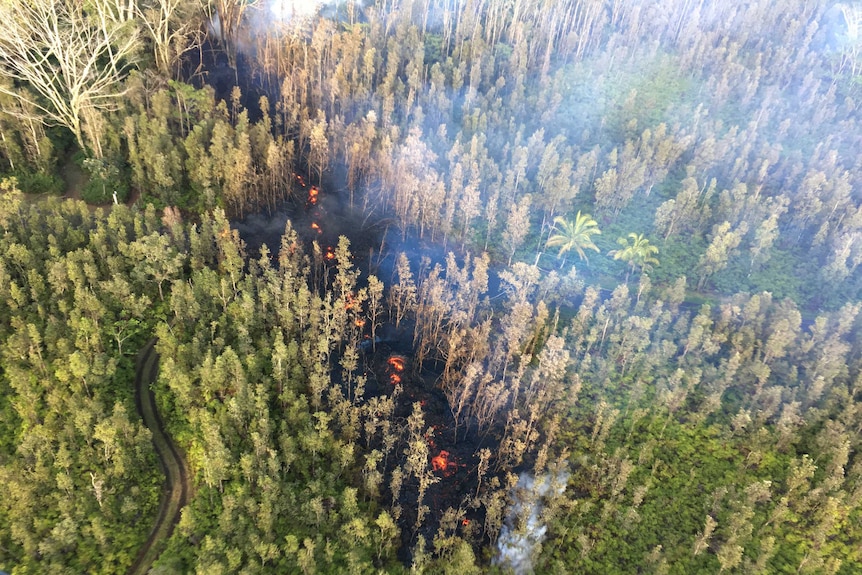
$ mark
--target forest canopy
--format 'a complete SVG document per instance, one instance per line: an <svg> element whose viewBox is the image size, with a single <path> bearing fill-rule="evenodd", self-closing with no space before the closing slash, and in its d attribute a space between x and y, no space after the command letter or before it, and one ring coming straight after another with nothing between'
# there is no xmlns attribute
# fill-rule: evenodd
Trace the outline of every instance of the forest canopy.
<svg viewBox="0 0 862 575"><path fill-rule="evenodd" d="M620 2L616 0L311 2L13 0L0 7L0 337L0 484L0 571L127 573L157 519L163 474L135 400L135 356L154 339L159 373L151 388L163 425L189 467L190 496L150 572L232 572L851 573L862 571L862 272L862 206L859 53L862 9L852 3L678 0ZM277 230L264 248L256 221Z"/></svg>

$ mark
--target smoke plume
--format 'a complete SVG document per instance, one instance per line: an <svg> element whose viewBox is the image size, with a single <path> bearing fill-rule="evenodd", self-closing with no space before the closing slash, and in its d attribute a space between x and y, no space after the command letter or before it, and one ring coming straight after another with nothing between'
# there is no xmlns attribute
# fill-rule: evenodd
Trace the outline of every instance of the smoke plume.
<svg viewBox="0 0 862 575"><path fill-rule="evenodd" d="M569 475L565 470L554 474L546 474L536 478L528 474L521 474L513 495L513 504L509 511L505 524L502 529L497 543L499 554L495 561L499 565L510 568L517 575L525 575L533 573L532 558L538 554L548 528L542 521L543 499L551 495L559 496L564 492Z"/></svg>

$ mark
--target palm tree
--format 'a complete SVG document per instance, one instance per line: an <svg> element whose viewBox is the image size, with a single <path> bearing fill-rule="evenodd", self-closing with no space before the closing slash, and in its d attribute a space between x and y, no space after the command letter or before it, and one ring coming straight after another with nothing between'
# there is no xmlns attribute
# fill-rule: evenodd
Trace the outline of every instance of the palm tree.
<svg viewBox="0 0 862 575"><path fill-rule="evenodd" d="M659 261L655 256L659 251L657 247L653 245L641 234L631 233L627 236L631 243L625 238L619 237L617 243L623 248L618 250L613 250L608 253L616 260L622 260L628 262L630 268L626 276L626 283L628 282L629 274L637 268L639 268L641 273L651 269L652 265L658 265Z"/></svg>
<svg viewBox="0 0 862 575"><path fill-rule="evenodd" d="M554 219L554 232L546 242L545 247L559 247L558 257L574 249L582 260L587 260L584 249L592 249L599 253L599 249L593 242L590 236L601 233L597 223L589 214L582 214L579 210L573 222L559 216ZM542 252L538 253L536 263L537 264ZM564 257L561 267L566 263Z"/></svg>

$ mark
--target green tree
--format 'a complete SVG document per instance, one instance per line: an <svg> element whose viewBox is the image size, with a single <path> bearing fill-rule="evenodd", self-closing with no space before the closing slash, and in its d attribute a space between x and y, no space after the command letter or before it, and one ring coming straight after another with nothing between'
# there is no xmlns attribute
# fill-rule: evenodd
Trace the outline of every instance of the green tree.
<svg viewBox="0 0 862 575"><path fill-rule="evenodd" d="M602 234L596 221L588 214L582 214L579 210L574 220L567 220L562 217L555 217L554 222L554 232L546 242L546 247L559 247L558 258L571 250L576 250L581 260L587 260L584 249L591 249L599 253L599 249L592 240L590 236ZM541 251L537 256L536 266L541 255ZM566 263L564 258L561 267Z"/></svg>
<svg viewBox="0 0 862 575"><path fill-rule="evenodd" d="M637 269L642 273L649 270L654 265L659 265L659 260L654 256L659 252L658 247L651 245L648 239L643 236L643 234L630 233L627 237L628 239L620 237L617 242L622 248L608 253L616 260L622 260L628 263L629 267L626 277L626 283L627 283L631 272Z"/></svg>
<svg viewBox="0 0 862 575"><path fill-rule="evenodd" d="M712 240L706 251L699 260L697 270L699 277L697 289L703 289L707 281L712 275L725 268L748 229L746 222L742 222L736 229L732 229L731 223L727 221L714 227Z"/></svg>
<svg viewBox="0 0 862 575"><path fill-rule="evenodd" d="M140 280L150 279L157 284L160 301L164 300L163 286L164 282L169 280L181 273L185 260L185 256L179 253L175 247L171 245L171 241L168 236L154 233L136 240L127 246L120 246L127 257L136 264L132 272L134 278Z"/></svg>

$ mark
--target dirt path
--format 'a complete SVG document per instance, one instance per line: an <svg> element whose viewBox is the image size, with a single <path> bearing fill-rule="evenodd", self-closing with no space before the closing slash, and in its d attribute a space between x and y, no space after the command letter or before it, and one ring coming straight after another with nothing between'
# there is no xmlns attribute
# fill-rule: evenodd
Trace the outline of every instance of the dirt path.
<svg viewBox="0 0 862 575"><path fill-rule="evenodd" d="M158 373L158 355L154 350L155 339L149 342L140 352L137 358L135 384L136 404L145 424L152 432L154 446L166 479L156 521L146 542L140 550L134 562L128 571L128 575L143 575L148 572L153 562L158 558L180 517L180 511L188 501L190 493L189 476L187 464L172 440L167 434L161 419L156 408L154 395L150 388Z"/></svg>
<svg viewBox="0 0 862 575"><path fill-rule="evenodd" d="M87 176L81 168L69 157L67 157L61 167L60 174L64 182L64 197L76 199L81 199L81 193L85 184L87 183Z"/></svg>

